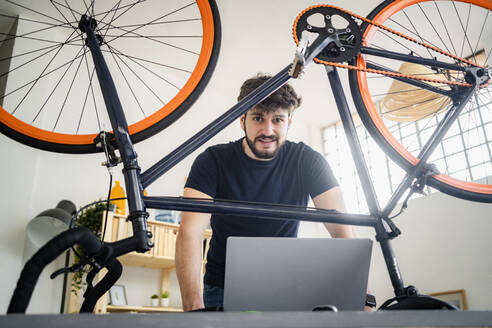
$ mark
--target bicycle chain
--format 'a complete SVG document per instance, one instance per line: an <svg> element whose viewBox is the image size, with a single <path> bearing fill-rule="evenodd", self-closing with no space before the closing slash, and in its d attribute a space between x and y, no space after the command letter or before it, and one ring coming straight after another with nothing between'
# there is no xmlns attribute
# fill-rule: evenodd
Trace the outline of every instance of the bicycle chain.
<svg viewBox="0 0 492 328"><path fill-rule="evenodd" d="M476 67L482 67L470 61L446 52L441 49L415 39L392 29L386 27L369 19L333 5L313 5L303 10L295 19L292 31L293 37L298 46L300 42L296 33L297 24L301 16L314 8L322 7L326 7L335 9L345 13L356 19L357 19L382 29L386 31L434 51L463 63ZM367 68L357 67L357 66L335 62L325 61L314 57L314 61L321 64L342 68L389 76L406 78L424 81L434 83L439 83L467 87L472 87L474 84L469 83L437 79L430 78L380 70ZM486 87L491 81L490 77L487 82L479 86L479 88Z"/></svg>

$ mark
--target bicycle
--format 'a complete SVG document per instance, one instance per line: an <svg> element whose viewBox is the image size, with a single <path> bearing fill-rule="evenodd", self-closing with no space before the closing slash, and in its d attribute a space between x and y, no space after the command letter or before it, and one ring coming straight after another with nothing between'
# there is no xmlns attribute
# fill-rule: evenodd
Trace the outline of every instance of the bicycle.
<svg viewBox="0 0 492 328"><path fill-rule="evenodd" d="M91 17L83 16L80 22L81 29L87 36L87 42L96 64L96 68L106 100L114 135L103 132L98 135L97 142L106 155L108 165L115 165L120 161L114 152L118 148L123 164L134 236L111 244L102 243L90 233L80 228L71 230L57 237L38 252L51 258L75 243L81 244L90 256L84 261L94 267L88 279L89 287L81 312L91 312L97 299L114 283L121 273L121 267L116 257L131 251L145 252L152 247L151 237L146 228L146 208L158 208L199 212L224 213L247 216L315 221L373 227L381 247L396 296L383 304L382 309L414 308L455 308L451 305L424 295L420 295L415 287L404 285L390 241L400 234L390 214L407 190L420 193L425 184L460 198L485 202L492 202L492 185L462 181L438 172L436 166L426 164L433 151L450 127L464 110L470 113L475 109L466 107L472 97L479 107L490 93L488 89L490 78L487 68L479 64L477 58L480 50L486 45L479 42L485 28L489 30L487 22L492 5L486 1L476 0L461 2L411 0L397 1L387 0L365 18L333 6L323 5L310 7L299 14L294 23L293 34L298 47L294 61L251 94L149 169L141 174L131 140L132 132L128 132L127 124L99 46L104 43L104 37L97 38L93 30L95 23ZM209 201L171 197L144 197L141 191L181 160L241 115L290 79L298 77L311 61L325 64L330 82L351 148L370 211L369 215L344 214L326 210L306 209L289 206L257 204L224 200ZM407 112L400 119L420 120L443 117L420 153L416 155L397 141L384 123L387 118L399 113L399 108L386 104L385 110L379 111L380 83L373 83L369 74L378 74L414 88L386 92L383 96L390 94L409 94L414 97L416 92L424 91L438 94L423 103L428 103L440 98L451 99L440 103L428 114L416 117ZM408 172L384 209L380 209L361 151L336 67L348 68L353 98L362 120L378 143L395 161ZM435 25L427 31L439 36L435 44L432 38L410 30L398 22L398 17L426 13L425 9L436 8L440 14L448 4L450 10L462 6L468 11L468 22L454 26L461 27L464 35L459 55L450 53L454 45L445 51L435 45L442 41ZM25 312L36 276L29 271L34 267L38 272L40 266L30 262L23 271L9 308L9 313ZM468 38L468 24L472 9L482 13L483 23L475 32L480 35L474 47ZM391 38L402 37L404 41L396 44L404 49L404 53L379 47L378 42L391 33ZM103 267L108 268L108 273L98 285L92 287L92 277ZM405 66L400 67L400 62L414 64L412 69L424 67L425 71L412 75ZM409 37L394 29L399 27L411 31L417 38ZM413 47L421 48L423 52L412 51ZM383 26L382 22L392 25L393 29ZM388 62L397 60L396 67ZM383 58L383 62L378 62L373 58ZM396 90L402 86L396 82Z"/></svg>

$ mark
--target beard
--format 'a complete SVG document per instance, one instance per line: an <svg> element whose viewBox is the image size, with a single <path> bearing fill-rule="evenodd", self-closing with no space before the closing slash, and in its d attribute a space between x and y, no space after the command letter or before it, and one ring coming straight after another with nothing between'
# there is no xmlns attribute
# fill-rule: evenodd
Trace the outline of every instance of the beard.
<svg viewBox="0 0 492 328"><path fill-rule="evenodd" d="M269 136L261 135L252 140L246 135L245 134L245 138L248 145L250 149L257 158L264 159L272 159L276 156L283 145L285 141L279 141L279 138L275 136ZM262 151L256 147L256 143L259 139L263 139L261 138L268 138L275 142L276 146L274 150L268 150Z"/></svg>

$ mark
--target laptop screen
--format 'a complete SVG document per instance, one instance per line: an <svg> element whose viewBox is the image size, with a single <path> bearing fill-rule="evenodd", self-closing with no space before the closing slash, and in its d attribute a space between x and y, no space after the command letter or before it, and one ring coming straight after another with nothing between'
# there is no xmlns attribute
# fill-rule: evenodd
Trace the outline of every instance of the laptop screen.
<svg viewBox="0 0 492 328"><path fill-rule="evenodd" d="M339 311L360 311L364 308L372 246L372 241L368 239L293 238L235 237L230 237L227 241L224 295L224 311L310 311L318 305L335 305Z"/></svg>

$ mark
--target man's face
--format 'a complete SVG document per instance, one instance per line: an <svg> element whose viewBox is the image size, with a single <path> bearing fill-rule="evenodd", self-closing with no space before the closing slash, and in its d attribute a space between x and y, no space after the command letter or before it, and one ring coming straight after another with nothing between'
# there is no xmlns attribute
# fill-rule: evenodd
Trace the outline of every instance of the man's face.
<svg viewBox="0 0 492 328"><path fill-rule="evenodd" d="M286 139L287 132L292 120L292 116L287 109L278 108L274 111L264 112L254 108L241 117L241 125L245 133L246 146L243 141L243 146L247 155L255 159L262 160L269 160L275 157Z"/></svg>

